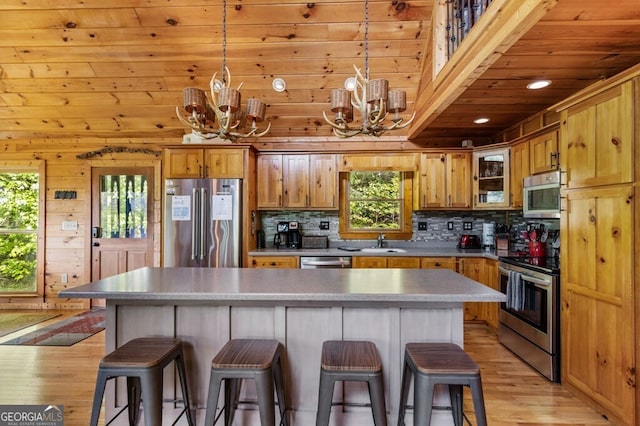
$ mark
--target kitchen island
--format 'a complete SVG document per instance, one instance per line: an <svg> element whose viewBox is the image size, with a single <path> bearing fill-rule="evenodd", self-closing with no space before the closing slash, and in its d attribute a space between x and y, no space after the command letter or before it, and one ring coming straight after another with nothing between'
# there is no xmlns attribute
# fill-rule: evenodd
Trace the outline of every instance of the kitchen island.
<svg viewBox="0 0 640 426"><path fill-rule="evenodd" d="M198 421L202 423L208 387L210 360L229 338L276 338L285 346L284 364L288 406L293 425L315 424L322 341L331 339L370 340L376 344L383 362L387 408L391 425L397 418L404 345L411 341L453 342L463 346L463 302L498 302L506 300L504 295L450 270L383 269L333 269L327 270L222 268L218 269L190 268L144 268L62 291L60 297L105 299L107 308L105 349L108 353L132 338L147 336L176 336L187 342L187 368L193 406L198 408ZM332 416L334 424L362 425L373 424L370 409L359 407L334 408ZM123 385L109 387L106 394L107 419L125 404ZM346 385L346 400L350 402L368 402L366 386L355 383ZM259 424L255 407L237 412L235 424L250 425ZM452 424L450 411L434 411L433 424ZM165 374L165 399L174 395L175 377ZM447 393L439 390L434 405L448 405ZM252 397L253 383L245 386L246 399ZM164 404L168 415L179 412L170 404ZM342 400L342 388L337 386L334 401Z"/></svg>

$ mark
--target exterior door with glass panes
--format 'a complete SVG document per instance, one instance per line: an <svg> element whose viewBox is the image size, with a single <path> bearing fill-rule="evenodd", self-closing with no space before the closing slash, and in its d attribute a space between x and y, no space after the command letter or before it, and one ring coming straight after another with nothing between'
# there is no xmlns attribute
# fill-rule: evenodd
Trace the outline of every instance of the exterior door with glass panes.
<svg viewBox="0 0 640 426"><path fill-rule="evenodd" d="M150 229L153 219L153 167L138 167L134 168L92 168L92 281L147 266L153 266L153 234Z"/></svg>
<svg viewBox="0 0 640 426"><path fill-rule="evenodd" d="M473 167L474 171L473 180L474 208L504 208L509 207L510 203L509 178L509 148L495 150L479 151L473 153Z"/></svg>

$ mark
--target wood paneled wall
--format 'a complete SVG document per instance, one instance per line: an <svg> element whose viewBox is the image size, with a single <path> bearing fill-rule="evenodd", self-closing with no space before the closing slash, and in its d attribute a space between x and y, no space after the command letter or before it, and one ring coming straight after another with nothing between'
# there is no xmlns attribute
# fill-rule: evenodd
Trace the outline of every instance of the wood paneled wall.
<svg viewBox="0 0 640 426"><path fill-rule="evenodd" d="M91 167L138 166L155 166L154 217L153 232L156 237L154 243L154 265L160 265L161 238L161 212L162 206L161 163L163 146L180 142L173 139L142 140L130 139L88 139L55 139L5 140L0 143L0 160L24 160L39 159L45 161L46 190L45 209L45 250L44 293L42 297L0 297L0 309L81 309L89 306L89 300L59 299L58 292L62 289L88 283L91 279ZM55 192L60 190L75 191L78 196L74 199L55 199ZM78 221L77 231L62 231L61 226L63 221ZM68 283L62 283L60 276L65 272L68 276Z"/></svg>

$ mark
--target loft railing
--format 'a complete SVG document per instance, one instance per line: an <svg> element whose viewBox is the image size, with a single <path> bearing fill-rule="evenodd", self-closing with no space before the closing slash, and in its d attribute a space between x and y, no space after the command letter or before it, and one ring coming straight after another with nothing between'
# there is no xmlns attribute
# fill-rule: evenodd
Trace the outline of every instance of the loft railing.
<svg viewBox="0 0 640 426"><path fill-rule="evenodd" d="M447 55L449 60L457 48L476 22L480 19L481 15L486 11L487 7L491 4L492 0L446 0L445 4L446 10Z"/></svg>

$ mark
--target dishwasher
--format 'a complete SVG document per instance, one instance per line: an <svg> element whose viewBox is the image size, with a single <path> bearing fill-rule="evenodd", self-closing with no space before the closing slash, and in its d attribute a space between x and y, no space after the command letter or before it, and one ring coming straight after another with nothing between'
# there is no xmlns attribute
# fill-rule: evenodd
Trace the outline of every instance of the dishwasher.
<svg viewBox="0 0 640 426"><path fill-rule="evenodd" d="M334 268L352 268L352 258L349 256L320 256L314 257L308 256L300 257L300 269L311 269Z"/></svg>

